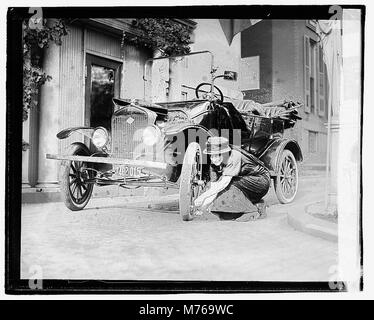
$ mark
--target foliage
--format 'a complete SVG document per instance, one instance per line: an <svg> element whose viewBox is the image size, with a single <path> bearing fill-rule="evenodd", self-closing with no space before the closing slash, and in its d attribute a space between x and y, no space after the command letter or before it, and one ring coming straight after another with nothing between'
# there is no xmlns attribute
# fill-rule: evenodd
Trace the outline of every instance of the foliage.
<svg viewBox="0 0 374 320"><path fill-rule="evenodd" d="M140 37L136 36L131 37L130 41L134 42L135 44L144 46L153 49L153 50L158 49L164 57L172 55L185 54L190 52L189 44L191 43L190 34L191 33L190 29L186 26L167 18L161 19L147 18L136 19L137 25L143 32L144 36Z"/></svg>
<svg viewBox="0 0 374 320"><path fill-rule="evenodd" d="M47 81L51 80L52 77L43 72L41 68L37 67L30 66L24 65L23 72L24 81L23 102L23 121L26 121L28 116L28 111L30 108L37 107L37 99L36 94L41 86Z"/></svg>
<svg viewBox="0 0 374 320"><path fill-rule="evenodd" d="M23 54L24 58L23 65L23 121L26 121L28 117L28 113L31 108L37 107L38 103L38 95L40 87L47 81L49 81L53 78L44 72L41 67L43 55L43 49L47 47L52 42L58 45L62 45L62 37L68 34L65 20L57 20L53 25L47 26L47 20L44 18L42 28L31 28L25 20L23 27L24 34L23 39ZM26 150L29 146L28 142L23 141L22 149Z"/></svg>
<svg viewBox="0 0 374 320"><path fill-rule="evenodd" d="M53 42L58 45L62 45L62 37L68 34L68 30L67 30L65 21L62 19L57 20L53 25L47 27L47 19L44 19L42 28L30 28L26 21L24 24L24 54L31 52L32 54L33 49L37 47L41 48L48 47L49 43Z"/></svg>
<svg viewBox="0 0 374 320"><path fill-rule="evenodd" d="M27 151L30 147L30 144L24 140L22 142L22 149L23 151Z"/></svg>
<svg viewBox="0 0 374 320"><path fill-rule="evenodd" d="M58 20L51 26L46 25L47 21L45 18L43 28L30 28L26 22L24 24L23 51L24 55L23 74L23 121L27 120L29 109L37 106L37 96L39 88L46 82L53 78L42 71L41 63L43 52L43 48L48 47L49 43L53 42L58 45L61 45L63 36L68 35L64 20Z"/></svg>

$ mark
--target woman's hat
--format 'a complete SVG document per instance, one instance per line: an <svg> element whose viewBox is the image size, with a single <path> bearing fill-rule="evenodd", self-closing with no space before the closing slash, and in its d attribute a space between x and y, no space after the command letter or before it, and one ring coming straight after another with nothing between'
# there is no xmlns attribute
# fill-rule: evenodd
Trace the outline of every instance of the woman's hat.
<svg viewBox="0 0 374 320"><path fill-rule="evenodd" d="M207 146L205 150L202 152L205 154L220 154L232 151L229 145L229 141L227 138L223 137L210 137L207 142Z"/></svg>

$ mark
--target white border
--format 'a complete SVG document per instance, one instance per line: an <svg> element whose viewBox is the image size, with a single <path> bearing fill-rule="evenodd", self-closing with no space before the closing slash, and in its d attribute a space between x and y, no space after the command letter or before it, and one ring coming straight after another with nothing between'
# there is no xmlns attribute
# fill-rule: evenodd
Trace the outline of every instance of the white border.
<svg viewBox="0 0 374 320"><path fill-rule="evenodd" d="M59 299L107 299L151 299L173 300L190 299L236 299L240 300L279 299L372 299L374 295L374 262L373 257L374 233L371 229L374 225L374 215L370 211L370 202L366 199L370 197L373 180L373 170L370 165L374 162L372 156L372 143L370 139L371 134L368 129L373 126L372 122L374 109L369 102L374 101L373 92L374 85L373 80L373 38L374 22L373 5L368 1L350 1L342 0L338 2L325 0L313 1L301 1L289 0L286 4L313 4L319 5L340 4L366 4L365 75L363 151L363 186L364 190L363 213L364 235L364 291L356 293L307 293L259 294L232 294L228 295L222 294L197 294L143 295L81 295L77 296L71 295L43 296L13 296L4 294L4 237L5 233L4 218L0 219L0 268L1 272L0 281L1 299L13 300L18 299L54 300ZM127 6L135 5L134 1L117 0L109 2L81 0L73 2L57 1L42 1L43 6L98 6ZM6 35L6 15L7 7L21 6L26 7L40 7L41 1L6 0L1 3L0 34ZM0 172L5 172L5 87L5 80L0 87L0 94L2 98L2 108L0 108L0 127L4 129L0 137L0 145L4 151L0 161ZM205 5L224 5L257 4L261 5L270 4L285 4L281 2L262 0L253 0L249 3L246 1L206 0ZM165 0L158 0L157 5L162 6L189 5L201 5L201 1L197 0L182 1L178 0L171 1ZM0 65L3 75L5 75L6 65L6 41L1 41L1 53ZM136 6L152 6L156 5L154 1L146 0L137 0ZM4 204L5 181L1 178L0 187L0 198Z"/></svg>

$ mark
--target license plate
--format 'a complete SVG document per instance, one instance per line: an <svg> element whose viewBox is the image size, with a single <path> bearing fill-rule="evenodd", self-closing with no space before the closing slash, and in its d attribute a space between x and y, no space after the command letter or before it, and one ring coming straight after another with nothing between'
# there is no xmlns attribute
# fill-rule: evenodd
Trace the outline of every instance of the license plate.
<svg viewBox="0 0 374 320"><path fill-rule="evenodd" d="M117 174L123 176L128 176L133 177L145 175L142 172L143 167L138 167L121 165L119 166L115 166L115 168L114 169Z"/></svg>

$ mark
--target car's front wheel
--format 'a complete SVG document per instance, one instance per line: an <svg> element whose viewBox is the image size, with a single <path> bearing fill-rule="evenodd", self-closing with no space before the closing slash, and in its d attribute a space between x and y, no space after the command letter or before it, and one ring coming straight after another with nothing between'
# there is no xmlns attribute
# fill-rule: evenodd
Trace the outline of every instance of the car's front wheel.
<svg viewBox="0 0 374 320"><path fill-rule="evenodd" d="M198 182L202 180L202 158L201 149L198 143L194 142L189 144L184 156L182 169L180 178L179 201L179 206L180 214L183 220L186 221L192 220L193 216L193 205L194 201L199 195L201 190L201 186Z"/></svg>
<svg viewBox="0 0 374 320"><path fill-rule="evenodd" d="M82 210L88 203L91 197L93 189L93 184L87 182L91 175L90 170L87 170L87 163L80 161L75 161L63 160L61 164L60 173L60 183L61 195L66 207L73 211ZM86 146L80 143L75 143L70 146L69 155L89 156L90 152Z"/></svg>

